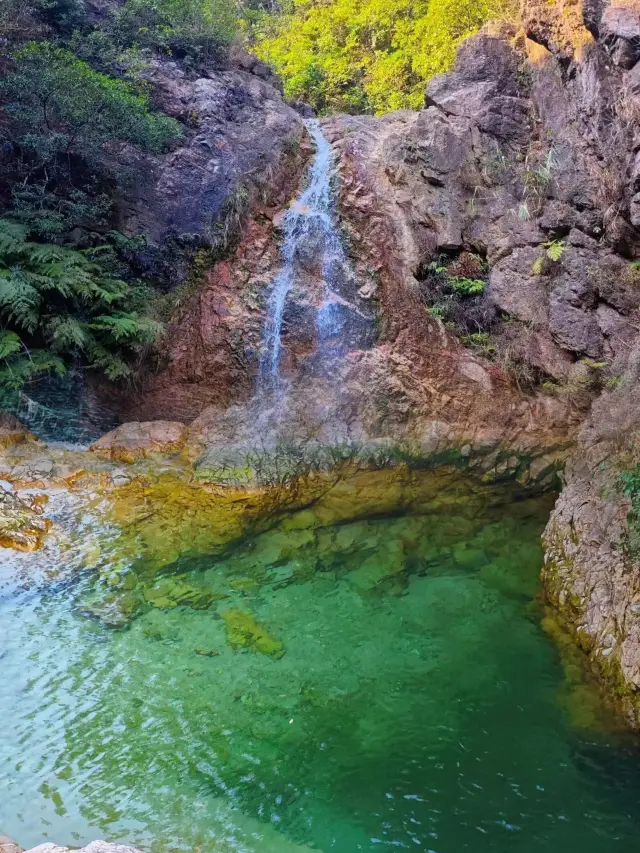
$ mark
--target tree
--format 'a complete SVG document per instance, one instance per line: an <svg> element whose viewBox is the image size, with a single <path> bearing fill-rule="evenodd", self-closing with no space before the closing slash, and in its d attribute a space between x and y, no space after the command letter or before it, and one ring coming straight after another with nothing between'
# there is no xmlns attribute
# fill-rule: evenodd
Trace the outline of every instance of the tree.
<svg viewBox="0 0 640 853"><path fill-rule="evenodd" d="M283 79L287 96L309 102L320 112L337 111L382 113L402 107L419 108L423 105L425 83L430 77L451 67L458 44L492 17L508 17L515 14L515 0L363 0L356 4L349 0L293 0L282 14L253 15L256 53L273 66Z"/></svg>
<svg viewBox="0 0 640 853"><path fill-rule="evenodd" d="M152 3L147 0L128 0L118 14L114 28L116 36L124 46L137 45L154 49L163 49L179 56L185 56L204 62L222 54L233 38L239 26L236 8L230 0L156 0Z"/></svg>

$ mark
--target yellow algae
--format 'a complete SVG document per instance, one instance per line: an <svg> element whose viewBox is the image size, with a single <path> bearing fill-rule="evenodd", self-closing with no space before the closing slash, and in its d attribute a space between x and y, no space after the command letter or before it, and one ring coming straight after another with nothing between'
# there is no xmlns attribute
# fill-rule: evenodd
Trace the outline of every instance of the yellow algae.
<svg viewBox="0 0 640 853"><path fill-rule="evenodd" d="M355 466L343 466L340 472L317 473L285 485L271 486L213 485L180 477L175 472L163 474L155 479L139 476L126 485L104 490L96 500L96 506L119 531L119 536L111 546L120 559L134 560L143 555L144 565L136 571L151 575L185 557L219 554L244 536L263 532L281 524L281 531L308 530L377 515L402 512L421 513L446 512L459 505L463 492L466 505L480 509L499 492L504 497L509 490L507 486L475 482L449 465L435 470L412 471L405 465L379 470L361 469ZM285 546L269 540L263 544L277 550L271 562L286 559L290 556Z"/></svg>

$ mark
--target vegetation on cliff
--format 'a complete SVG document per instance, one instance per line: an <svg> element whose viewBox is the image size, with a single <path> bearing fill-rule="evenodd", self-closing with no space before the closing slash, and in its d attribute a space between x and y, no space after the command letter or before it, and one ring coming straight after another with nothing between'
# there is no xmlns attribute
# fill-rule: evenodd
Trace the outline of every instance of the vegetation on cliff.
<svg viewBox="0 0 640 853"><path fill-rule="evenodd" d="M355 6L350 0L291 0L282 5L280 13L255 15L256 53L274 67L283 79L287 96L307 102L321 113L336 111L382 113L405 107L419 109L423 106L425 82L435 74L448 70L454 62L457 45L491 19L515 15L514 0L389 0L365 0Z"/></svg>
<svg viewBox="0 0 640 853"><path fill-rule="evenodd" d="M235 9L227 0L134 0L106 5L100 14L76 0L0 0L0 69L0 159L0 389L17 389L44 372L63 372L70 362L103 372L112 380L130 376L137 355L157 336L160 328L151 315L149 293L137 282L129 261L133 243L117 232L116 202L135 175L136 151L157 154L170 150L185 134L179 122L154 110L144 71L157 56L173 56L191 64L204 63L221 54L237 29Z"/></svg>

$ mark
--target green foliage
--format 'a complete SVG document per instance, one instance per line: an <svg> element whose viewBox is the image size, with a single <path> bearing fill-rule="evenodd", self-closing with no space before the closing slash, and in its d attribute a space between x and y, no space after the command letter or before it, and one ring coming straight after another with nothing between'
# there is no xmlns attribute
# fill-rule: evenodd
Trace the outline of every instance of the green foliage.
<svg viewBox="0 0 640 853"><path fill-rule="evenodd" d="M113 379L131 376L131 360L158 337L160 327L145 311L146 294L112 275L106 265L98 260L92 251L80 252L66 247L29 241L28 229L21 224L0 219L0 388L19 388L42 372L64 373L68 362L79 361Z"/></svg>
<svg viewBox="0 0 640 853"><path fill-rule="evenodd" d="M44 236L63 232L79 225L104 222L110 210L110 186L127 178L127 170L118 163L117 150L124 143L136 144L153 153L164 150L182 136L178 123L166 116L151 113L148 98L124 80L114 79L96 71L69 51L48 42L27 44L13 54L11 70L0 83L0 96L4 102L5 122L1 124L0 141L8 154L5 179L10 185L14 204L13 217L31 217L29 224Z"/></svg>
<svg viewBox="0 0 640 853"><path fill-rule="evenodd" d="M629 528L628 549L632 556L637 556L640 552L640 465L636 465L635 468L629 469L621 473L616 480L616 486L619 491L631 500L631 508L627 516L627 520Z"/></svg>
<svg viewBox="0 0 640 853"><path fill-rule="evenodd" d="M236 6L229 0L139 0L128 0L118 14L114 27L114 35L124 46L137 45L144 48L150 48L201 61L206 61L220 54L230 43L239 27Z"/></svg>
<svg viewBox="0 0 640 853"><path fill-rule="evenodd" d="M76 58L73 53L49 43L40 44L30 43L14 54L15 67L0 84L0 91L9 102L4 106L11 123L9 139L22 150L33 154L36 166L46 166L66 157L77 155L87 159L104 160L107 146L124 142L133 143L153 152L161 152L182 136L178 124L170 118L151 113L147 96L137 93L129 83L96 72L85 62Z"/></svg>
<svg viewBox="0 0 640 853"><path fill-rule="evenodd" d="M481 279L473 279L461 277L449 277L448 281L451 288L454 293L462 297L479 295L483 293L485 289L485 282Z"/></svg>
<svg viewBox="0 0 640 853"><path fill-rule="evenodd" d="M479 351L486 356L491 356L495 354L497 350L496 346L492 341L490 333L486 332L477 332L461 336L460 340L463 344Z"/></svg>
<svg viewBox="0 0 640 853"><path fill-rule="evenodd" d="M515 10L514 0L365 0L356 4L349 0L291 0L283 14L253 15L256 53L273 66L283 79L287 97L308 101L320 112L336 111L381 113L404 107L419 108L424 104L424 83L435 74L448 70L454 61L457 46L490 18L512 16Z"/></svg>
<svg viewBox="0 0 640 853"><path fill-rule="evenodd" d="M0 36L11 41L16 40L35 37L48 29L54 29L60 32L68 32L82 22L84 8L81 0L0 0Z"/></svg>
<svg viewBox="0 0 640 853"><path fill-rule="evenodd" d="M560 261L565 251L566 247L565 241L561 240L554 240L543 243L542 246L545 250L544 254L537 258L532 265L532 272L536 275L542 275L546 273L549 261L556 263Z"/></svg>
<svg viewBox="0 0 640 853"><path fill-rule="evenodd" d="M555 240L544 243L546 257L550 260L556 262L562 258L565 250L565 242L560 240Z"/></svg>

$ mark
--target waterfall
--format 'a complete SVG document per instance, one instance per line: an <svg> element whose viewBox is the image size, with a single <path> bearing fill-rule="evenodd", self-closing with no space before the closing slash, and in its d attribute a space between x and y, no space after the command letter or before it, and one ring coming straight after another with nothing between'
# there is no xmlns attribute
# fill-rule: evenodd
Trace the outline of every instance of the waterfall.
<svg viewBox="0 0 640 853"><path fill-rule="evenodd" d="M346 294L349 284L355 297L355 280L344 251L334 212L334 203L331 188L331 175L333 164L332 148L324 136L317 120L307 120L306 126L316 148L307 186L287 211L283 223L282 266L271 287L264 326L258 380L258 399L270 398L276 404L283 398L284 384L282 374L284 313L293 290L298 290L313 307L315 314L315 346L312 361L314 373L327 372L328 360L347 349L346 328L353 317L370 320L350 302Z"/></svg>

